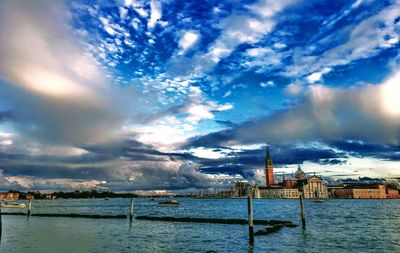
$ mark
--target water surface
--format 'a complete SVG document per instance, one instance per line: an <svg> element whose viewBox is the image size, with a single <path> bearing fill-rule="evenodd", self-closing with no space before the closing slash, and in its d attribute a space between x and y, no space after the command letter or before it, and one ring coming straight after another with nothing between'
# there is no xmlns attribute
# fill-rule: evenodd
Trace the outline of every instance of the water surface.
<svg viewBox="0 0 400 253"><path fill-rule="evenodd" d="M296 228L285 228L274 234L256 237L254 245L249 245L247 226L237 225L190 223L182 223L136 220L130 225L128 219L97 219L32 217L28 220L22 216L3 216L3 236L0 248L1 253L72 252L94 252L98 253L121 252L400 252L400 200L329 200L319 203L307 199L305 203L307 228L304 232L300 226ZM179 198L180 208L157 206L159 199L152 201L145 199L135 199L135 215L146 215L186 217L235 218L247 218L247 199L199 199ZM34 202L32 213L73 213L96 214L129 214L129 199L113 199L109 200L93 199L89 200L59 200ZM253 201L254 219L273 219L288 220L300 224L298 200L273 200L261 199ZM262 229L264 226L255 226L255 230ZM3 209L3 212L16 210Z"/></svg>

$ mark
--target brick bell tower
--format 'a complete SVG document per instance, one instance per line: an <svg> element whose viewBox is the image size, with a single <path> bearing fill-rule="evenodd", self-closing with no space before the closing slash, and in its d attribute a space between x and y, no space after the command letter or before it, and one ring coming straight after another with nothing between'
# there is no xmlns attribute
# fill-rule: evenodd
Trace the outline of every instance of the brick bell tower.
<svg viewBox="0 0 400 253"><path fill-rule="evenodd" d="M267 151L265 161L265 168L266 182L266 186L270 186L275 184L274 177L272 161L269 151L269 147L267 147Z"/></svg>

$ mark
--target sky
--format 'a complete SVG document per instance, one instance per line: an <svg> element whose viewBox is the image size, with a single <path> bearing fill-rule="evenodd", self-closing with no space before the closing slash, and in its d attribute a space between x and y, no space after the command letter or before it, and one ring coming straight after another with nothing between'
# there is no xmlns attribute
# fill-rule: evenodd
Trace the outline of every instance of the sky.
<svg viewBox="0 0 400 253"><path fill-rule="evenodd" d="M400 173L400 1L297 1L293 0L217 1L130 0L108 1L22 1L0 0L0 189L36 190L45 191L83 189L97 189L117 191L194 191L228 187L239 179L262 185L265 180L263 168L266 149L269 145L276 173L293 173L299 164L306 173L314 173L335 179L360 177L397 178Z"/></svg>

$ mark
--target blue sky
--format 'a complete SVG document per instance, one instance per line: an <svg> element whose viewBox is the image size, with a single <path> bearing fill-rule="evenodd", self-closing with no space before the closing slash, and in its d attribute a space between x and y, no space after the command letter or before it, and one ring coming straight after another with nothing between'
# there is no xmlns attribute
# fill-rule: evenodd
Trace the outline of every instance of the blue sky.
<svg viewBox="0 0 400 253"><path fill-rule="evenodd" d="M314 172L334 178L365 176L391 178L400 177L400 70L399 65L400 1L204 1L44 1L1 1L0 7L0 171L2 188L49 190L95 188L119 191L148 190L180 190L193 191L200 188L224 187L242 179L261 184L265 181L262 169L266 145L270 146L276 172L291 173L300 163L306 172Z"/></svg>

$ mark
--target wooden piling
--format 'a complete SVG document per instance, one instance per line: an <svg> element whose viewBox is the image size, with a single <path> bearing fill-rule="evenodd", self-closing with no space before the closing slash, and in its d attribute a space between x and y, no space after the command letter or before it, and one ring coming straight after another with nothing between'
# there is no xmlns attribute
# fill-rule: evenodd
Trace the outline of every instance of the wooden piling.
<svg viewBox="0 0 400 253"><path fill-rule="evenodd" d="M252 197L251 193L248 197L248 217L249 235L249 241L252 242L254 241L254 235L253 218L253 210L252 201Z"/></svg>
<svg viewBox="0 0 400 253"><path fill-rule="evenodd" d="M31 215L32 204L32 200L30 199L29 198L28 206L27 217L29 218Z"/></svg>
<svg viewBox="0 0 400 253"><path fill-rule="evenodd" d="M133 216L134 202L133 198L131 198L130 203L130 221L132 224L133 220Z"/></svg>
<svg viewBox="0 0 400 253"><path fill-rule="evenodd" d="M306 225L304 211L304 201L303 192L301 192L300 195L299 200L300 198L300 211L301 217L302 227L304 231L306 229Z"/></svg>

